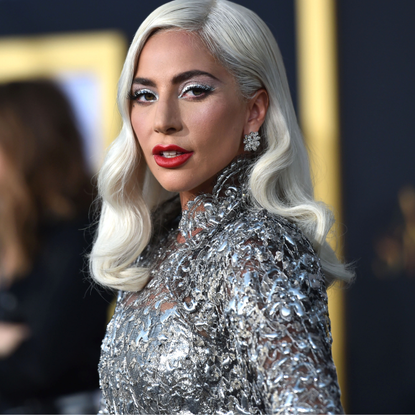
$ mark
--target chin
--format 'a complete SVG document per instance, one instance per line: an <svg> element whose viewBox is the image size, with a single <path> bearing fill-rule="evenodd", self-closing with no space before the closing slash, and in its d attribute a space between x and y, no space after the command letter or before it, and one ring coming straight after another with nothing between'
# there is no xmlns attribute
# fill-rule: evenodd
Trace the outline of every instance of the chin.
<svg viewBox="0 0 415 415"><path fill-rule="evenodd" d="M178 174L172 170L170 173L171 174L155 176L160 185L167 191L174 193L180 193L185 192L191 194L197 195L203 193L209 193L212 188L212 178L210 177L206 178L205 175L201 175L197 176L195 172L189 171L191 170L185 172L183 171ZM216 178L216 175L212 176Z"/></svg>
<svg viewBox="0 0 415 415"><path fill-rule="evenodd" d="M159 182L162 187L167 191L174 193L179 193L188 191L191 187L183 186L182 186L176 182Z"/></svg>

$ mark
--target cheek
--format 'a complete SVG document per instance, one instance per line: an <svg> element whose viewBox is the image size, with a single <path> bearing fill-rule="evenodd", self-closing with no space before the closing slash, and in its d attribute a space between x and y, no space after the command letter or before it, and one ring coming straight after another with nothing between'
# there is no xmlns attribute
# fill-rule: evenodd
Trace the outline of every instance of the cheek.
<svg viewBox="0 0 415 415"><path fill-rule="evenodd" d="M207 105L188 115L188 125L190 131L199 131L198 138L200 139L203 137L207 144L211 145L215 143L232 147L234 147L237 143L238 147L242 136L244 117L243 107L233 102L229 103L224 100L214 100ZM203 144L201 139L198 144Z"/></svg>
<svg viewBox="0 0 415 415"><path fill-rule="evenodd" d="M138 152L141 153L141 157L143 157L147 164L150 165L151 161L149 153L149 150L151 154L151 146L149 140L150 135L146 133L145 123L142 123L143 117L138 117L130 114L131 125L134 133L134 137ZM140 122L138 121L140 118Z"/></svg>
<svg viewBox="0 0 415 415"><path fill-rule="evenodd" d="M130 114L131 124L136 140L142 148L145 148L149 141L150 133L148 122L146 124L146 117L141 114L138 114L133 112Z"/></svg>

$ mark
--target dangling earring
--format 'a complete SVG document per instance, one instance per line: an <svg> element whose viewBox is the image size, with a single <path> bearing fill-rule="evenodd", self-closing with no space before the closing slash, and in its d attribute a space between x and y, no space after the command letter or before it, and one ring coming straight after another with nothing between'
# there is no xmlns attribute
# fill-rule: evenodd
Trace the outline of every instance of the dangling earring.
<svg viewBox="0 0 415 415"><path fill-rule="evenodd" d="M260 141L261 137L260 137L258 132L251 132L250 134L246 134L244 137L243 143L245 144L244 149L246 151L256 151L260 145Z"/></svg>

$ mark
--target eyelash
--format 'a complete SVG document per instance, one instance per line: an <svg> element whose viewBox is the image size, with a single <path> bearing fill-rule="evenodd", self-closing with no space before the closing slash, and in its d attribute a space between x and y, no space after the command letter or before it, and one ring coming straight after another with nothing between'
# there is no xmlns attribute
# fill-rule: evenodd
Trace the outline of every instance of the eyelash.
<svg viewBox="0 0 415 415"><path fill-rule="evenodd" d="M193 99L195 100L204 98L212 92L214 91L214 88L210 86L201 84L191 84L186 86L180 94L178 98L183 98L184 94L190 91L194 91L199 90L203 92L201 95L194 95ZM147 94L151 95L155 98L154 100L158 99L158 96L152 91L148 89L140 89L135 91L128 93L128 99L141 103L145 103L154 102L153 100L140 101L139 98Z"/></svg>
<svg viewBox="0 0 415 415"><path fill-rule="evenodd" d="M214 88L210 86L201 84L190 84L185 87L179 96L179 98L182 98L185 93L190 91L201 90L203 93L203 95L196 95L194 99L196 99L204 97L214 91Z"/></svg>
<svg viewBox="0 0 415 415"><path fill-rule="evenodd" d="M139 101L139 98L147 94L149 94L156 98L157 99L158 97L154 92L148 89L142 89L138 90L131 92L128 93L128 98L133 101L136 101L141 103L150 102L154 102L152 101Z"/></svg>

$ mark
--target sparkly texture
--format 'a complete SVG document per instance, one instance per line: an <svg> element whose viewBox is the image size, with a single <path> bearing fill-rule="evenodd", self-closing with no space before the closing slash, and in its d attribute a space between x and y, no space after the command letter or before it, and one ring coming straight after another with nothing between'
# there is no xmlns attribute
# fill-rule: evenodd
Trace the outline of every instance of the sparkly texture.
<svg viewBox="0 0 415 415"><path fill-rule="evenodd" d="M151 280L141 292L120 292L115 312L102 345L102 355L99 367L103 400L101 413L120 414L289 414L342 413L339 388L331 355L331 337L327 306L326 286L319 262L309 242L295 226L282 218L251 207L245 197L246 191L237 180L247 168L247 161L242 159L234 163L221 174L211 195L200 196L188 204L179 226L185 241L177 242L178 230L161 226L146 249L138 260L139 265L151 268ZM172 201L157 213L158 218L172 217Z"/></svg>
<svg viewBox="0 0 415 415"><path fill-rule="evenodd" d="M243 142L245 144L244 149L246 151L256 151L260 145L260 137L258 132L252 132L249 134L245 135Z"/></svg>

